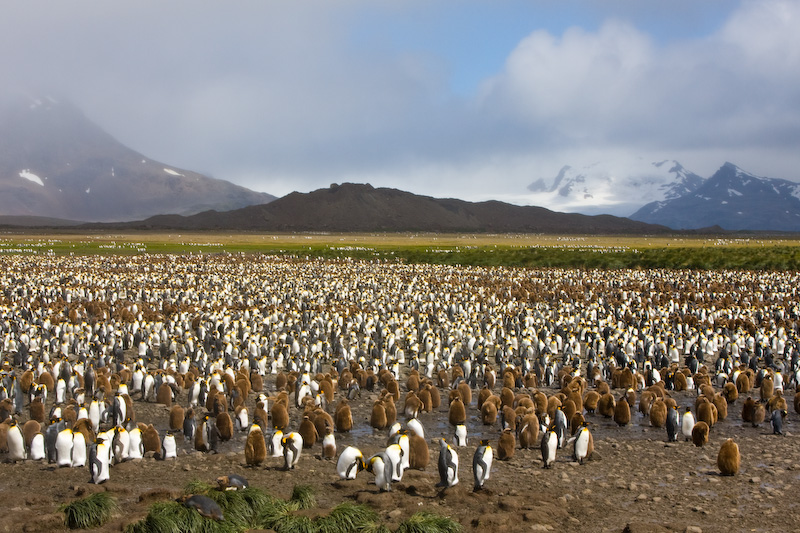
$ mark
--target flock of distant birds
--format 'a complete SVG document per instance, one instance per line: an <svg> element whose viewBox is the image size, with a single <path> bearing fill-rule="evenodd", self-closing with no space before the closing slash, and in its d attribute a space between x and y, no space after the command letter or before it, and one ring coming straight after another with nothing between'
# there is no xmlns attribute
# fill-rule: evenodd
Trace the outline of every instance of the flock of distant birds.
<svg viewBox="0 0 800 533"><path fill-rule="evenodd" d="M177 457L177 433L201 452L213 451L238 430L246 433L245 462L257 466L269 456L284 458L286 469L295 468L302 452L321 441L323 458L334 460L340 479L354 479L360 471L370 471L379 490L388 491L407 468L426 468L431 456L418 414L437 410L445 394L453 443L439 438L438 468L441 488L459 483L458 447L466 445L467 417L502 426L496 449L485 439L476 448L472 463L474 490L480 490L489 477L494 459L508 460L517 448L540 447L544 467L552 466L558 449L571 445L573 458L581 463L592 455L594 441L585 416L603 416L625 426L636 408L655 427L664 427L671 442L683 437L699 446L707 444L709 432L743 394L742 422L759 425L768 420L778 435L789 410L783 392L800 384L800 351L798 347L797 273L763 272L529 270L267 257L219 254L210 256L40 257L0 257L0 355L2 359L0 450L7 461L45 461L59 466L88 468L93 484L108 481L113 464L154 455L161 459ZM335 436L354 428L350 404L364 389L378 393L371 412L370 426L390 433L387 447L367 457L354 445L337 452ZM137 402L154 402L170 406L168 429L136 419ZM737 473L740 459L737 444L729 438L718 452L718 468L726 476ZM672 391L696 391L696 403L680 413ZM800 410L800 394L794 395L794 409Z"/></svg>

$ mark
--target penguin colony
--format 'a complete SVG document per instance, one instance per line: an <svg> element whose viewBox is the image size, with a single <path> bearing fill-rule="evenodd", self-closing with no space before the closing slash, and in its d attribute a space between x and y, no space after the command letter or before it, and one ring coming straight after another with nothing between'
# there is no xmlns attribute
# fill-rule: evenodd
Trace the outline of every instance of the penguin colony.
<svg viewBox="0 0 800 533"><path fill-rule="evenodd" d="M149 459L174 460L187 453L213 453L230 441L239 442L246 464L256 467L279 457L287 471L296 468L305 453L316 453L330 461L330 476L348 480L368 471L379 489L389 491L407 468L426 469L434 452L442 490L459 483L459 448L471 449L474 491L491 483L490 473L520 450L539 447L543 467L552 468L560 461L590 462L594 445L591 427L605 418L624 428L640 415L655 428L666 428L665 440L706 446L717 422L735 408L746 423L782 436L789 410L784 394L794 394L793 409L800 410L800 357L795 274L737 272L540 271L325 261L299 262L273 258L147 256L126 258L0 258L0 358L0 458L9 461L40 461L66 468L87 468L87 480L101 484L113 476L113 466L121 461ZM362 453L355 442L338 451L336 441L369 424L376 431L388 431L387 447ZM162 404L169 410L168 425L160 428L135 416L141 402ZM736 474L740 464L739 448L730 438L720 450L718 464L723 475ZM354 420L351 405L365 391L377 395L369 420ZM451 430L433 432L423 424L446 411ZM697 401L691 405L676 405L672 391L693 391Z"/></svg>

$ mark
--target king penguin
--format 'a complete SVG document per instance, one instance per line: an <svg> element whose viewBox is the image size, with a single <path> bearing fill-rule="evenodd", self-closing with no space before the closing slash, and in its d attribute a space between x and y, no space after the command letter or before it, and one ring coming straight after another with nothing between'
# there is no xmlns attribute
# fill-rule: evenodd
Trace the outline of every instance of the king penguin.
<svg viewBox="0 0 800 533"><path fill-rule="evenodd" d="M690 407L687 407L681 419L681 431L686 441L692 440L692 431L695 425L695 419L691 411Z"/></svg>
<svg viewBox="0 0 800 533"><path fill-rule="evenodd" d="M448 445L444 439L440 439L440 452L438 460L438 468L440 480L436 487L450 488L458 483L458 456L454 449Z"/></svg>
<svg viewBox="0 0 800 533"><path fill-rule="evenodd" d="M285 463L285 469L288 470L293 469L299 461L300 456L303 446L303 440L301 435L296 432L291 432L282 439L281 441Z"/></svg>
<svg viewBox="0 0 800 533"><path fill-rule="evenodd" d="M336 470L340 479L347 480L351 480L356 479L356 476L359 471L366 469L366 465L362 452L357 448L353 446L347 446L341 453L337 462Z"/></svg>
<svg viewBox="0 0 800 533"><path fill-rule="evenodd" d="M482 490L484 483L489 479L493 458L493 451L488 440L481 440L479 445L473 457L473 465L474 491Z"/></svg>
<svg viewBox="0 0 800 533"><path fill-rule="evenodd" d="M15 419L12 419L6 435L9 458L12 462L20 461L24 461L26 457L24 437L20 428Z"/></svg>
<svg viewBox="0 0 800 533"><path fill-rule="evenodd" d="M773 430L773 434L778 435L783 435L782 429L783 425L783 421L787 414L787 410L783 409L777 409L772 411L771 418L771 423Z"/></svg>
<svg viewBox="0 0 800 533"><path fill-rule="evenodd" d="M574 458L579 464L583 464L584 460L591 456L593 452L593 436L585 423L580 429L575 437L574 444Z"/></svg>
<svg viewBox="0 0 800 533"><path fill-rule="evenodd" d="M455 427L454 439L454 445L457 447L463 447L467 446L467 428L465 424L460 424Z"/></svg>
<svg viewBox="0 0 800 533"><path fill-rule="evenodd" d="M72 462L71 464L72 468L76 468L85 466L87 457L86 458L87 453L86 440L83 433L77 431L73 433L72 456Z"/></svg>
<svg viewBox="0 0 800 533"><path fill-rule="evenodd" d="M167 431L161 443L161 452L159 458L163 460L168 459L177 459L177 446L175 437L173 431Z"/></svg>
<svg viewBox="0 0 800 533"><path fill-rule="evenodd" d="M266 443L263 433L259 425L254 423L250 428L245 444L245 459L247 465L256 466L261 464L265 459L267 454Z"/></svg>
<svg viewBox="0 0 800 533"><path fill-rule="evenodd" d="M678 412L676 406L670 406L667 411L666 428L668 438L668 442L676 442L678 439L678 435L681 428L678 419Z"/></svg>
<svg viewBox="0 0 800 533"><path fill-rule="evenodd" d="M73 432L70 428L66 428L59 432L56 441L56 451L57 465L60 467L70 467L72 463Z"/></svg>
<svg viewBox="0 0 800 533"><path fill-rule="evenodd" d="M550 468L555 461L558 441L556 433L552 425L544 432L540 446L544 465L543 468Z"/></svg>
<svg viewBox="0 0 800 533"><path fill-rule="evenodd" d="M384 451L371 456L367 462L367 470L374 474L375 477L374 482L381 492L387 492L391 490L392 474L394 467L391 460Z"/></svg>
<svg viewBox="0 0 800 533"><path fill-rule="evenodd" d="M95 442L90 445L89 454L89 466L91 477L91 482L95 484L100 484L106 482L109 478L109 452L108 447L103 438L98 438Z"/></svg>

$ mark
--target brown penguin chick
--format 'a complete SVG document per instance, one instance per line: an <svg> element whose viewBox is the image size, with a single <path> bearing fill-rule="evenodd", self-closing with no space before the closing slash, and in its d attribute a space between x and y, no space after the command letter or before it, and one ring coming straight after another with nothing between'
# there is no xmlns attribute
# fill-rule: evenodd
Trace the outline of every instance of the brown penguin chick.
<svg viewBox="0 0 800 533"><path fill-rule="evenodd" d="M233 422L231 416L226 412L221 412L216 416L215 423L220 441L227 441L231 439L233 435Z"/></svg>
<svg viewBox="0 0 800 533"><path fill-rule="evenodd" d="M636 405L636 400L637 398L635 390L632 388L628 388L626 392L624 397L627 401L629 405L629 406L632 410Z"/></svg>
<svg viewBox="0 0 800 533"><path fill-rule="evenodd" d="M629 403L626 401L625 396L618 401L616 403L614 410L613 420L620 426L624 426L630 423L631 417L631 411Z"/></svg>
<svg viewBox="0 0 800 533"><path fill-rule="evenodd" d="M68 405L62 409L62 418L66 423L68 427L73 426L77 419L77 414L75 409L73 405Z"/></svg>
<svg viewBox="0 0 800 533"><path fill-rule="evenodd" d="M692 429L691 436L692 434L692 441L696 447L700 447L704 446L708 441L710 428L704 421L699 421L695 423Z"/></svg>
<svg viewBox="0 0 800 533"><path fill-rule="evenodd" d="M659 398L653 402L649 414L649 419L652 427L658 428L662 428L666 423L668 408L663 399Z"/></svg>
<svg viewBox="0 0 800 533"><path fill-rule="evenodd" d="M73 433L79 432L83 434L86 443L91 443L95 441L96 437L92 424L90 420L84 418L79 420L73 425L72 429Z"/></svg>
<svg viewBox="0 0 800 533"><path fill-rule="evenodd" d="M278 391L285 391L288 383L288 379L286 375L281 371L276 375L275 380L275 389Z"/></svg>
<svg viewBox="0 0 800 533"><path fill-rule="evenodd" d="M513 459L516 444L514 434L510 429L506 429L501 434L499 440L497 458L502 461Z"/></svg>
<svg viewBox="0 0 800 533"><path fill-rule="evenodd" d="M707 398L703 397L704 401L700 402L697 406L697 420L705 422L710 428L714 426L716 419L714 412L714 406Z"/></svg>
<svg viewBox="0 0 800 533"><path fill-rule="evenodd" d="M171 408L173 398L172 397L173 391L169 384L163 382L158 389L156 399L157 403L164 405Z"/></svg>
<svg viewBox="0 0 800 533"><path fill-rule="evenodd" d="M145 430L142 433L142 441L145 453L150 452L161 453L161 440L157 430L151 424L146 426Z"/></svg>
<svg viewBox="0 0 800 533"><path fill-rule="evenodd" d="M430 459L429 449L425 438L418 435L413 432L409 434L409 468L423 470L428 466Z"/></svg>
<svg viewBox="0 0 800 533"><path fill-rule="evenodd" d="M265 437L259 425L255 423L251 425L245 444L245 454L246 464L252 466L260 465L266 459L267 451Z"/></svg>
<svg viewBox="0 0 800 533"><path fill-rule="evenodd" d="M0 453L7 453L9 452L7 440L7 437L10 426L11 418L7 418L2 422L0 424Z"/></svg>
<svg viewBox="0 0 800 533"><path fill-rule="evenodd" d="M503 375L503 388L507 388L511 389L515 388L515 378L513 372L507 370Z"/></svg>
<svg viewBox="0 0 800 533"><path fill-rule="evenodd" d="M582 414L584 408L583 393L582 391L574 390L567 395L567 400L572 401L575 407L575 412L581 412Z"/></svg>
<svg viewBox="0 0 800 533"><path fill-rule="evenodd" d="M261 427L269 427L269 416L263 407L263 402L258 402L257 406L253 413L253 422L257 424Z"/></svg>
<svg viewBox="0 0 800 533"><path fill-rule="evenodd" d="M337 432L349 432L353 426L353 421L351 409L346 399L343 398L339 403L336 409L334 418L335 426Z"/></svg>
<svg viewBox="0 0 800 533"><path fill-rule="evenodd" d="M800 391L799 391L795 393L793 404L794 402L794 408L796 413L800 414Z"/></svg>
<svg viewBox="0 0 800 533"><path fill-rule="evenodd" d="M329 404L334 401L335 393L335 388L332 381L329 376L319 381L319 387L320 391L324 394L326 400Z"/></svg>
<svg viewBox="0 0 800 533"><path fill-rule="evenodd" d="M560 407L562 407L562 403L560 399L559 399L557 395L553 395L548 398L547 413L550 419L553 420L555 415L555 411Z"/></svg>
<svg viewBox="0 0 800 533"><path fill-rule="evenodd" d="M762 402L768 401L772 396L774 392L774 383L771 377L766 376L762 379L760 387L760 398Z"/></svg>
<svg viewBox="0 0 800 533"><path fill-rule="evenodd" d="M754 399L749 395L745 400L743 404L742 411L742 422L753 422L753 414L755 409L756 403Z"/></svg>
<svg viewBox="0 0 800 533"><path fill-rule="evenodd" d="M271 409L271 423L274 428L283 431L289 426L289 417L286 405L282 402L275 402Z"/></svg>
<svg viewBox="0 0 800 533"><path fill-rule="evenodd" d="M37 385L45 385L48 391L55 391L55 381L52 374L49 372L43 372L36 380Z"/></svg>
<svg viewBox="0 0 800 533"><path fill-rule="evenodd" d="M464 404L460 396L454 399L450 404L448 416L449 423L454 426L465 423L466 419L466 413Z"/></svg>
<svg viewBox="0 0 800 533"><path fill-rule="evenodd" d="M319 438L319 434L316 427L312 421L309 415L304 415L302 420L299 426L298 431L303 439L303 448L311 448Z"/></svg>
<svg viewBox="0 0 800 533"><path fill-rule="evenodd" d="M318 438L322 438L322 436L326 435L328 428L333 429L335 425L333 417L323 409L317 406L309 415L317 431Z"/></svg>
<svg viewBox="0 0 800 533"><path fill-rule="evenodd" d="M687 377L684 373L680 372L676 372L674 378L673 382L674 390L679 392L687 390L688 386Z"/></svg>
<svg viewBox="0 0 800 533"><path fill-rule="evenodd" d="M38 421L34 420L28 420L22 427L22 431L24 442L26 449L30 450L31 443L35 435L41 432L41 425Z"/></svg>
<svg viewBox="0 0 800 533"><path fill-rule="evenodd" d="M409 374L407 378L406 387L408 391L418 392L420 387L420 378L418 370L412 370Z"/></svg>
<svg viewBox="0 0 800 533"><path fill-rule="evenodd" d="M573 416L578 412L577 408L572 400L568 399L563 402L562 409L565 415L568 422L572 419Z"/></svg>
<svg viewBox="0 0 800 533"><path fill-rule="evenodd" d="M175 431L182 430L185 414L185 410L178 404L176 404L171 407L169 415L169 424L170 430Z"/></svg>
<svg viewBox="0 0 800 533"><path fill-rule="evenodd" d="M539 430L539 420L534 412L523 417L518 425L518 437L521 449L528 449L534 447L538 444Z"/></svg>
<svg viewBox="0 0 800 533"><path fill-rule="evenodd" d="M709 383L705 383L699 387L700 393L701 395L706 397L707 398L713 398L715 392L713 386L712 387Z"/></svg>
<svg viewBox="0 0 800 533"><path fill-rule="evenodd" d="M469 386L466 382L462 381L458 386L457 390L461 396L462 402L465 407L471 405L472 396L472 392Z"/></svg>
<svg viewBox="0 0 800 533"><path fill-rule="evenodd" d="M770 413L775 410L779 410L783 411L788 409L787 403L780 390L776 390L771 397L767 403L767 409Z"/></svg>
<svg viewBox="0 0 800 533"><path fill-rule="evenodd" d="M548 409L548 399L546 395L541 391L536 391L533 396L533 400L536 407L536 414L541 417L542 415L547 413Z"/></svg>
<svg viewBox="0 0 800 533"><path fill-rule="evenodd" d="M721 393L717 393L714 397L712 402L716 410L716 421L723 420L727 419L728 409L728 404L725 398Z"/></svg>
<svg viewBox="0 0 800 533"><path fill-rule="evenodd" d="M728 438L722 445L719 452L717 460L717 465L722 475L727 476L733 476L738 472L740 464L740 454L738 446L732 438Z"/></svg>
<svg viewBox="0 0 800 533"><path fill-rule="evenodd" d="M441 395L438 387L432 384L430 384L428 389L430 393L431 399L431 410L435 410L439 408L441 404Z"/></svg>
<svg viewBox="0 0 800 533"><path fill-rule="evenodd" d="M516 430L516 418L517 416L515 410L508 406L503 406L502 411L503 422L504 426L503 429L509 429L513 432L517 431Z"/></svg>
<svg viewBox="0 0 800 533"><path fill-rule="evenodd" d="M409 391L405 398L403 410L404 415L409 418L416 418L421 410L422 404L417 395L414 391Z"/></svg>
<svg viewBox="0 0 800 533"><path fill-rule="evenodd" d="M249 377L244 375L245 374L241 374L236 380L235 387L240 389L240 399L243 403L247 399L252 389L251 384Z"/></svg>
<svg viewBox="0 0 800 533"><path fill-rule="evenodd" d="M383 399L383 403L386 414L386 427L390 426L396 422L397 414L396 406L392 395L387 393L387 396Z"/></svg>
<svg viewBox="0 0 800 533"><path fill-rule="evenodd" d="M385 406L381 400L376 400L373 405L370 420L371 427L378 429L385 429L387 426L387 418Z"/></svg>
<svg viewBox="0 0 800 533"><path fill-rule="evenodd" d="M433 409L431 393L431 384L425 384L416 395L421 403L421 411L426 412L431 412Z"/></svg>
<svg viewBox="0 0 800 533"><path fill-rule="evenodd" d="M327 427L325 435L323 438L322 451L322 459L331 459L335 458L336 454L336 446L335 441L332 437L334 430L333 425Z"/></svg>
<svg viewBox="0 0 800 533"><path fill-rule="evenodd" d="M480 409L481 413L481 420L484 425L491 425L495 423L497 418L497 409L494 403L490 401L485 401Z"/></svg>
<svg viewBox="0 0 800 533"><path fill-rule="evenodd" d="M450 379L449 375L446 370L442 369L437 372L437 383L438 387L444 389L450 386Z"/></svg>
<svg viewBox="0 0 800 533"><path fill-rule="evenodd" d="M31 420L35 420L40 423L44 423L45 419L45 407L40 398L35 398L29 405L29 416Z"/></svg>
<svg viewBox="0 0 800 533"><path fill-rule="evenodd" d="M595 385L595 389L598 393L601 396L605 394L610 392L610 388L608 383L604 381L600 381Z"/></svg>
<svg viewBox="0 0 800 533"><path fill-rule="evenodd" d="M606 418L613 418L614 416L616 404L614 397L611 393L604 393L600 398L598 402L597 409L597 413Z"/></svg>
<svg viewBox="0 0 800 533"><path fill-rule="evenodd" d="M513 407L514 403L515 397L513 390L507 387L503 387L500 394L501 406L506 406Z"/></svg>
<svg viewBox="0 0 800 533"><path fill-rule="evenodd" d="M256 393L260 393L264 391L263 379L261 375L257 372L251 372L250 381L251 386L251 390Z"/></svg>
<svg viewBox="0 0 800 533"><path fill-rule="evenodd" d="M399 401L400 396L399 385L396 380L393 379L387 383L386 388L391 396L392 396L395 403Z"/></svg>
<svg viewBox="0 0 800 533"><path fill-rule="evenodd" d="M594 390L590 390L586 392L584 399L584 407L587 413L594 414L597 409L600 398L600 394Z"/></svg>
<svg viewBox="0 0 800 533"><path fill-rule="evenodd" d="M657 396L653 392L649 390L645 390L640 394L638 409L640 413L644 416L649 416L651 407L655 400Z"/></svg>
<svg viewBox="0 0 800 533"><path fill-rule="evenodd" d="M491 390L485 385L478 393L477 398L477 408L480 410L486 400L493 394Z"/></svg>
<svg viewBox="0 0 800 533"><path fill-rule="evenodd" d="M728 404L734 403L738 398L738 391L735 384L731 382L728 382L724 385L722 393L726 400Z"/></svg>
<svg viewBox="0 0 800 533"><path fill-rule="evenodd" d="M582 413L576 412L570 420L571 435L574 435L581 427L581 426L585 424L585 419Z"/></svg>
<svg viewBox="0 0 800 533"><path fill-rule="evenodd" d="M749 392L751 388L751 384L750 379L746 373L742 371L736 379L736 387L739 395L741 395Z"/></svg>
<svg viewBox="0 0 800 533"><path fill-rule="evenodd" d="M766 413L765 404L757 402L754 407L753 411L752 422L752 427L758 427L762 423L763 423L766 417Z"/></svg>

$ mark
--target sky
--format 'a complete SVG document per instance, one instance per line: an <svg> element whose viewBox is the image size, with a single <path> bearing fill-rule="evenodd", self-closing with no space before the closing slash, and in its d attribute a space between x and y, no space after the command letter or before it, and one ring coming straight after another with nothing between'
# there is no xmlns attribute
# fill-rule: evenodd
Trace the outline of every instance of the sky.
<svg viewBox="0 0 800 533"><path fill-rule="evenodd" d="M121 142L153 159L280 196L293 191L306 192L341 182L369 183L434 196L471 200L500 199L523 204L526 186L539 178L552 179L562 166L599 162L624 167L627 161L677 159L688 169L708 178L727 160L756 175L800 180L800 1L645 0L390 0L224 1L190 0L116 2L101 0L42 1L0 0L0 76L4 90L68 100Z"/></svg>

